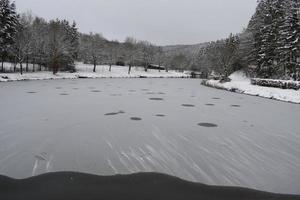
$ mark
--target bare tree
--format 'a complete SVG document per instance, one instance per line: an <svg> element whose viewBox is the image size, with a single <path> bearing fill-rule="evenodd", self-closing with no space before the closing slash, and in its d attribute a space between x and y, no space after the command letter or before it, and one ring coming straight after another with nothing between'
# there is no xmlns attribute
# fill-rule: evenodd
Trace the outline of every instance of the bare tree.
<svg viewBox="0 0 300 200"><path fill-rule="evenodd" d="M29 56L31 52L31 44L33 40L32 37L31 27L32 23L32 17L30 13L24 13L20 18L20 22L17 28L17 32L15 38L15 42L13 46L12 51L16 59L17 63L21 64L20 65L20 71L22 75L23 73L23 63L26 59L26 70L28 73L28 62Z"/></svg>
<svg viewBox="0 0 300 200"><path fill-rule="evenodd" d="M155 62L158 64L159 68L159 72L161 71L161 69L160 71L161 67L165 62L165 58L166 56L161 46L160 46L156 48L156 51L154 57Z"/></svg>
<svg viewBox="0 0 300 200"><path fill-rule="evenodd" d="M124 44L125 55L125 59L129 67L128 72L129 75L131 72L131 68L135 65L140 62L141 58L141 52L138 47L138 43L136 39L128 37L125 41Z"/></svg>
<svg viewBox="0 0 300 200"><path fill-rule="evenodd" d="M104 57L104 49L106 41L102 36L103 35L91 33L88 35L83 35L81 38L81 51L84 55L83 56L85 60L86 61L92 63L94 67L92 72L96 72L96 68L99 63L100 59Z"/></svg>
<svg viewBox="0 0 300 200"><path fill-rule="evenodd" d="M153 46L150 42L146 41L142 41L138 43L139 48L141 49L143 63L146 73L148 70L148 66L154 61L155 51L154 44Z"/></svg>
<svg viewBox="0 0 300 200"><path fill-rule="evenodd" d="M112 69L112 65L116 63L118 58L118 53L120 49L120 45L119 42L113 41L108 43L106 49L107 47L107 57L109 66L109 70L111 73Z"/></svg>

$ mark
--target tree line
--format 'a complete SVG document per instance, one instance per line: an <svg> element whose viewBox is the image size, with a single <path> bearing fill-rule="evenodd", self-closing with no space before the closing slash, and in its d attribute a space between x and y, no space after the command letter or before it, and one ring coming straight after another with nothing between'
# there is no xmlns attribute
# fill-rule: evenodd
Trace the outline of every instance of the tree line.
<svg viewBox="0 0 300 200"><path fill-rule="evenodd" d="M289 79L300 80L300 0L260 0L255 13L251 19L247 28L242 33L235 35L230 35L227 39L219 40L215 42L211 42L199 51L199 54L195 60L195 68L203 72L211 73L212 70L217 73L225 77L236 70L243 69L254 77L282 79Z"/></svg>
<svg viewBox="0 0 300 200"><path fill-rule="evenodd" d="M16 8L14 3L10 3L9 0L1 0L0 3L1 20L0 32L3 33L0 37L1 47L1 71L4 72L3 61L9 61L14 64L14 71L18 70L16 67L19 63L21 75L24 71L29 72L29 62L33 65L33 71L37 70L41 70L42 66L51 69L55 75L60 70L71 70L74 66L74 60L77 58L79 42L79 34L75 23L71 24L66 20L52 20L48 22L42 18L37 17L33 17L31 13L17 14L15 10Z"/></svg>
<svg viewBox="0 0 300 200"><path fill-rule="evenodd" d="M167 48L155 45L147 41L142 41L129 37L123 42L108 40L98 33L79 33L75 22L71 23L65 20L55 20L47 21L39 17L33 17L31 13L17 14L15 4L7 0L0 0L0 51L2 63L1 71L4 73L3 62L8 61L15 64L19 63L21 73L28 70L28 63L33 64L33 71L44 68L52 70L54 74L60 70L75 71L75 60L94 65L93 72L97 71L97 65L106 64L110 66L110 72L113 65L127 65L129 74L133 66L144 66L146 72L149 65L154 64L170 69L200 71L206 76L213 73L219 76L227 77L236 70L243 69L252 76L256 77L271 78L300 79L300 0L259 0L257 8L247 27L242 33L234 35L230 34L228 38L208 43L199 49L196 54L186 54L166 50ZM14 71L19 70L14 66Z"/></svg>
<svg viewBox="0 0 300 200"><path fill-rule="evenodd" d="M116 64L121 65L128 65L130 74L132 66L144 66L146 72L150 64L156 63L160 66L163 66L164 57L162 48L154 45L147 41L139 41L133 38L127 38L123 43L116 41L110 41L104 38L101 34L95 33L86 34L79 33L75 22L71 23L66 20L59 20L59 19L48 21L42 18L33 16L30 12L19 14L16 11L16 7L14 3L10 3L10 0L0 0L0 36L1 72L5 72L4 63L6 61L14 63L14 72L19 71L22 75L23 71L29 72L29 64L33 65L32 71L41 70L44 68L52 70L55 75L59 70L70 71L75 71L75 61L82 61L89 64L93 64L93 71L96 72L97 65L104 64L110 65L110 72L112 65Z"/></svg>

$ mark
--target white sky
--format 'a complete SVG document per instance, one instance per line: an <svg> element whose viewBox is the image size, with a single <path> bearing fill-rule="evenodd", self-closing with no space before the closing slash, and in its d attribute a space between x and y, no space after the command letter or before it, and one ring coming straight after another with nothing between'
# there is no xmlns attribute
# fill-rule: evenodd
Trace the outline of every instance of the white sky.
<svg viewBox="0 0 300 200"><path fill-rule="evenodd" d="M81 32L98 32L103 34L107 39L116 39L122 41L128 36L132 36L138 39L149 41L159 45L182 44L192 44L215 40L225 37L231 33L237 33L243 30L247 25L255 10L257 0L15 0L19 12L31 10L35 14L46 19L63 18L76 21Z"/></svg>

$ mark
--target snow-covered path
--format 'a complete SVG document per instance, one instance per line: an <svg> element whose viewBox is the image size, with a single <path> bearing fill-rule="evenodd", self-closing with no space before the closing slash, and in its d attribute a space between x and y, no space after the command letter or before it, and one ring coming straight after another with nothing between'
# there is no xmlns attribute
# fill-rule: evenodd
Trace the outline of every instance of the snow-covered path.
<svg viewBox="0 0 300 200"><path fill-rule="evenodd" d="M105 175L146 171L156 171L178 176L190 180L208 184L240 186L280 193L291 193L300 194L300 106L298 105L232 93L202 86L199 80L179 79L81 79L77 80L62 80L0 83L0 174L18 178L26 177L52 171L77 171Z"/></svg>

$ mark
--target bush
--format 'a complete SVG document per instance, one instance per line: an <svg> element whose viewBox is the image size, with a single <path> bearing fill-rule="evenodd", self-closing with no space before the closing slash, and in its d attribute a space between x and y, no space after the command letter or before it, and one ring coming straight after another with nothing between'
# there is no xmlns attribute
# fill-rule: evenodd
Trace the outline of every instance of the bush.
<svg viewBox="0 0 300 200"><path fill-rule="evenodd" d="M265 79L261 79L255 78L250 80L252 85L257 85L267 87L272 87L284 89L290 89L299 90L300 88L300 82L298 81L289 81L283 80Z"/></svg>

